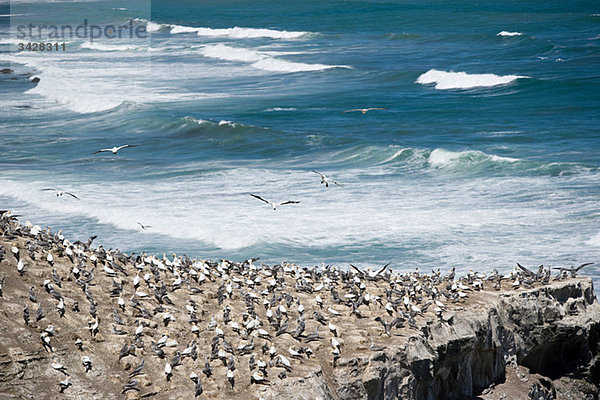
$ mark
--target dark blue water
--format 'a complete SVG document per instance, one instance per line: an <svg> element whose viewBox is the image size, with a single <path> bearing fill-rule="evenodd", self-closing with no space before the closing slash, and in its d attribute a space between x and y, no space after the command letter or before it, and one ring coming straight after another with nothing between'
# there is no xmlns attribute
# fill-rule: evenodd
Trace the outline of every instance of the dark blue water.
<svg viewBox="0 0 600 400"><path fill-rule="evenodd" d="M0 3L0 63L16 73L0 75L0 202L36 224L62 229L73 240L94 233L106 247L156 252L183 251L193 256L238 259L257 256L268 262L287 260L306 265L360 263L371 265L391 262L397 268L511 269L514 263L559 266L600 260L600 8L597 2L498 2L268 1L152 1L118 2ZM131 23L149 30L148 38L96 39L66 39L66 51L18 51L17 25L81 24L84 20L102 26ZM274 211L248 193L279 201L301 201ZM324 172L344 186L322 187L312 169ZM114 155L93 151L128 143L137 145ZM54 196L47 186L75 192L82 200ZM343 111L369 107L386 108L365 113ZM31 84L27 72L42 79ZM589 272L600 278L600 269L589 268ZM152 227L143 231L138 222Z"/></svg>

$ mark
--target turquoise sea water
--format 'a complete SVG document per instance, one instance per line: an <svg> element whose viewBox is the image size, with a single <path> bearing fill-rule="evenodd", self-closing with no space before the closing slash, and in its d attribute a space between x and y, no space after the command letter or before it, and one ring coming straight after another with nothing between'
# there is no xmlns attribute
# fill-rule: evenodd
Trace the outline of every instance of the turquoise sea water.
<svg viewBox="0 0 600 400"><path fill-rule="evenodd" d="M16 74L0 74L0 208L10 208L33 223L61 230L74 240L97 234L99 243L125 251L182 252L197 257L240 259L259 256L265 262L292 261L308 266L324 263L378 265L391 261L395 269L511 269L514 264L562 266L600 260L600 6L598 2L520 1L410 1L151 1L33 2L0 3L0 68L13 68ZM65 51L18 52L18 24L80 24L85 20L100 25L132 23L150 31L147 38L68 39ZM298 200L300 204L282 206L275 212L248 193L279 201ZM324 188L311 168L328 174L345 187ZM90 154L99 149L129 143L138 146L112 154ZM40 190L51 186L76 193L80 201ZM368 107L387 108L366 113L342 111ZM32 84L24 74L40 77L40 83ZM587 271L600 279L600 265ZM138 221L153 228L141 230Z"/></svg>

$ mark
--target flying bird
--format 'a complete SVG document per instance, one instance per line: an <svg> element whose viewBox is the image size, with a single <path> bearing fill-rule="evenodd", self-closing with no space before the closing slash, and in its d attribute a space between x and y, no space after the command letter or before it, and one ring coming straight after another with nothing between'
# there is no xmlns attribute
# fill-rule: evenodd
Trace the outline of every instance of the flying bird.
<svg viewBox="0 0 600 400"><path fill-rule="evenodd" d="M152 226L146 225L141 224L143 223L138 222L136 223L142 228L140 229L146 230L150 228L152 228Z"/></svg>
<svg viewBox="0 0 600 400"><path fill-rule="evenodd" d="M363 115L372 110L387 110L387 108L374 107L370 108L354 109L347 110L342 112L344 113L360 111Z"/></svg>
<svg viewBox="0 0 600 400"><path fill-rule="evenodd" d="M341 187L343 187L343 186L335 181L332 180L325 175L315 170L310 170L314 173L320 175L321 179L321 184L325 184L326 187L329 187L329 183L331 183Z"/></svg>
<svg viewBox="0 0 600 400"><path fill-rule="evenodd" d="M65 194L70 196L78 200L80 199L75 195L72 193L64 191L54 188L44 188L46 189L42 189L42 191L54 191L56 194L56 196L61 197Z"/></svg>
<svg viewBox="0 0 600 400"><path fill-rule="evenodd" d="M272 207L273 210L277 210L277 207L280 206L288 204L297 204L301 202L297 201L286 201L281 203L277 203L269 201L260 196L256 195L250 193L251 196L260 200L268 204Z"/></svg>
<svg viewBox="0 0 600 400"><path fill-rule="evenodd" d="M115 155L116 155L118 151L125 148L136 147L136 145L122 145L122 146L102 149L92 153L93 154L95 154L103 152L112 152L114 156Z"/></svg>

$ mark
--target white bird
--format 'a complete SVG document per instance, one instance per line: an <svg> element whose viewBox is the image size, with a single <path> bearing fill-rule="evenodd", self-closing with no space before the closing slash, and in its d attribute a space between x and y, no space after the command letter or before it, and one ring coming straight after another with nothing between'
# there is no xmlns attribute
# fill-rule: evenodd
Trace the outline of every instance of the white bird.
<svg viewBox="0 0 600 400"><path fill-rule="evenodd" d="M331 332L337 337L337 328L333 323L329 322L328 327Z"/></svg>
<svg viewBox="0 0 600 400"><path fill-rule="evenodd" d="M387 108L373 107L369 108L360 108L343 111L343 113L354 112L358 111L362 112L363 115L372 110L387 110Z"/></svg>
<svg viewBox="0 0 600 400"><path fill-rule="evenodd" d="M282 355L280 354L278 355L279 361L283 367L287 369L291 369L291 364L289 360L285 357Z"/></svg>
<svg viewBox="0 0 600 400"><path fill-rule="evenodd" d="M311 170L312 172L317 174L320 175L321 179L321 184L325 184L326 187L329 187L329 183L331 183L341 187L343 187L343 186L335 181L330 179L325 175L315 170Z"/></svg>
<svg viewBox="0 0 600 400"><path fill-rule="evenodd" d="M109 276L116 276L116 272L111 268L105 265L104 265L103 269L105 273Z"/></svg>
<svg viewBox="0 0 600 400"><path fill-rule="evenodd" d="M289 354L293 357L300 358L302 358L302 355L297 351L291 347L289 347L288 350Z"/></svg>
<svg viewBox="0 0 600 400"><path fill-rule="evenodd" d="M17 270L20 275L22 275L24 271L24 264L23 260L19 260L18 264L17 265Z"/></svg>
<svg viewBox="0 0 600 400"><path fill-rule="evenodd" d="M336 316L339 316L340 314L339 312L334 309L330 307L326 310L330 313Z"/></svg>
<svg viewBox="0 0 600 400"><path fill-rule="evenodd" d="M95 154L103 152L112 152L114 156L115 155L116 155L118 151L125 148L136 147L136 145L123 145L121 146L109 148L105 148L92 153L93 154Z"/></svg>
<svg viewBox="0 0 600 400"><path fill-rule="evenodd" d="M172 368L169 362L166 362L164 369L164 372L166 376L167 380L169 380L172 374Z"/></svg>
<svg viewBox="0 0 600 400"><path fill-rule="evenodd" d="M57 197L61 197L65 194L70 196L78 200L80 200L77 196L72 193L65 191L60 190L55 188L44 188L46 189L42 189L42 191L53 191L55 192Z"/></svg>
<svg viewBox="0 0 600 400"><path fill-rule="evenodd" d="M267 200L260 196L256 195L250 193L251 196L260 200L268 204L272 207L273 210L277 210L277 207L280 206L288 204L297 204L301 202L297 201L286 201L279 203L272 202Z"/></svg>
<svg viewBox="0 0 600 400"><path fill-rule="evenodd" d="M320 308L322 308L323 304L323 301L321 297L319 296L321 295L317 295L315 298L315 301Z"/></svg>
<svg viewBox="0 0 600 400"><path fill-rule="evenodd" d="M265 383L267 382L265 377L261 375L257 372L256 372L252 375L251 380L252 382L260 384L261 383Z"/></svg>
<svg viewBox="0 0 600 400"><path fill-rule="evenodd" d="M66 371L66 367L61 364L57 362L54 362L51 364L52 368L65 374L65 375L69 375Z"/></svg>

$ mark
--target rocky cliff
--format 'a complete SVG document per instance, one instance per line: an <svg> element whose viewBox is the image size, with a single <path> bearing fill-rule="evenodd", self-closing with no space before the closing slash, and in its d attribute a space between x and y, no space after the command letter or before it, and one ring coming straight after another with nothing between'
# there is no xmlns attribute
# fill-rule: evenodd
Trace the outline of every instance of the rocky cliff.
<svg viewBox="0 0 600 400"><path fill-rule="evenodd" d="M20 225L9 213L0 211L0 398L57 398L114 399L122 398L357 399L588 399L598 399L600 378L600 311L590 279L577 277L575 269L560 271L554 277L543 267L536 273L520 266L508 275L475 273L462 277L432 273L360 270L328 267L304 268L289 264L267 266L254 259L242 262L191 260L184 256L159 257L124 253L93 246L93 240L72 243L58 234L29 225Z"/></svg>

